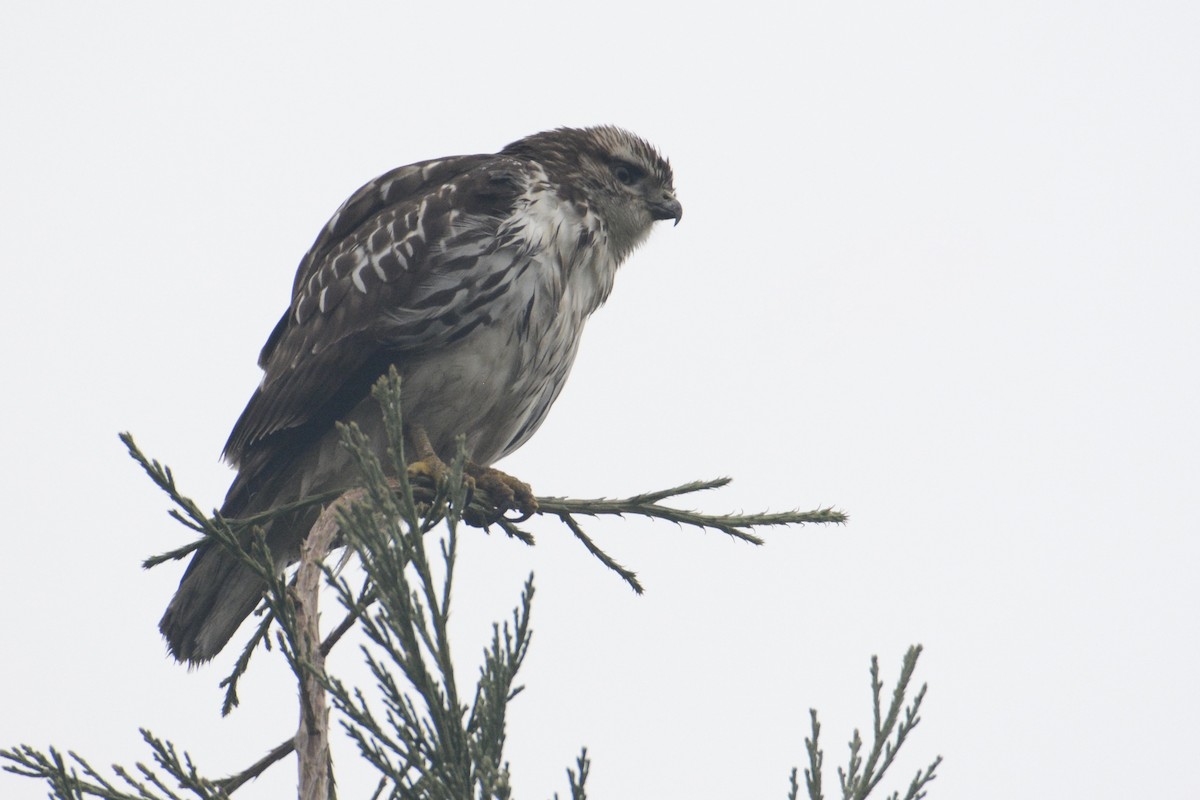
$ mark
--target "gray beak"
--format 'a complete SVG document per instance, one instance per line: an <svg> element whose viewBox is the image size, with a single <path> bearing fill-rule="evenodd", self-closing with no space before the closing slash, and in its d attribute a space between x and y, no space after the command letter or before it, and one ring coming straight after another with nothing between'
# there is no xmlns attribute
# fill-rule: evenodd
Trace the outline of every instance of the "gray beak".
<svg viewBox="0 0 1200 800"><path fill-rule="evenodd" d="M648 207L654 220L662 220L673 219L676 226L682 218L682 206L671 191L664 191L659 199L648 203Z"/></svg>

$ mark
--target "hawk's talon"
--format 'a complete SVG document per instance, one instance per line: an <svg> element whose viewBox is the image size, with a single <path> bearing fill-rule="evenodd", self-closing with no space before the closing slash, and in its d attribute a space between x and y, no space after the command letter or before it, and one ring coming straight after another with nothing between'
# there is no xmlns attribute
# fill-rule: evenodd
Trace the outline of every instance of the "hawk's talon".
<svg viewBox="0 0 1200 800"><path fill-rule="evenodd" d="M510 517L502 515L505 520L514 524L526 521L534 516L538 512L536 508L529 510L516 509L521 511L520 515L516 517Z"/></svg>
<svg viewBox="0 0 1200 800"><path fill-rule="evenodd" d="M503 516L507 510L516 510L522 515L518 518L507 518L514 522L527 520L538 511L538 503L529 485L510 475L494 468L468 463L465 472L475 479L476 486L484 491L492 502L497 512L497 516Z"/></svg>

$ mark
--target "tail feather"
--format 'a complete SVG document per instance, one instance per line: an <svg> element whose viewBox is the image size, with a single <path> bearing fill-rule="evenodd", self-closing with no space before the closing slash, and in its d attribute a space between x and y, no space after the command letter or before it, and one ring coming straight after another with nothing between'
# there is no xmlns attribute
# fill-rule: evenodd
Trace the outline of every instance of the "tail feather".
<svg viewBox="0 0 1200 800"><path fill-rule="evenodd" d="M159 625L159 629L167 640L169 651L176 659L195 665L210 660L224 647L261 599L265 588L262 579L220 546L207 544L196 553Z"/></svg>
<svg viewBox="0 0 1200 800"><path fill-rule="evenodd" d="M174 658L195 665L212 659L222 650L259 602L265 590L265 581L216 542L205 542L194 555L159 625ZM220 513L228 519L244 518L292 502L303 496L353 484L358 473L332 425L324 430L311 426L277 434L237 457L238 474L228 492ZM266 542L277 569L281 571L299 558L300 545L317 518L320 509L308 508L277 516L265 526ZM355 422L375 441L386 441L378 432L383 420L374 401L367 399L347 419ZM250 540L247 532L242 545Z"/></svg>

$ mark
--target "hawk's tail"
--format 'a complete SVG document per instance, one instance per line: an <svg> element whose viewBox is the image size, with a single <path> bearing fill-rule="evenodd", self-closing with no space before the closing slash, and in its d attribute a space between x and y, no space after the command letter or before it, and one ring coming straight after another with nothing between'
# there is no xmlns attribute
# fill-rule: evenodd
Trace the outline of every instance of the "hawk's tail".
<svg viewBox="0 0 1200 800"><path fill-rule="evenodd" d="M195 665L210 660L225 646L241 624L257 605L265 589L262 579L220 546L210 542L201 546L194 556L180 583L179 587L158 626L167 641L170 652L176 659Z"/></svg>

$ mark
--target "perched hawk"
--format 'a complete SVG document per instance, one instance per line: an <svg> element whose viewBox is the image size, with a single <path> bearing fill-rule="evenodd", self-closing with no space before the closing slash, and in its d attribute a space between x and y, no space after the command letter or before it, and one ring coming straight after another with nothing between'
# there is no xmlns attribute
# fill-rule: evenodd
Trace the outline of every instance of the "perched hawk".
<svg viewBox="0 0 1200 800"><path fill-rule="evenodd" d="M464 434L475 474L508 477L487 468L522 445L537 430L563 386L573 362L585 321L609 296L617 268L646 237L655 221L682 218L669 163L646 141L615 127L551 130L516 141L496 154L457 156L400 167L363 186L334 214L300 263L289 304L258 358L265 376L230 435L223 454L239 470L221 510L229 518L247 517L321 491L350 487L356 475L334 429L336 420L354 421L377 443L383 443L381 414L367 390L393 364L402 376L407 445L423 461L451 460L457 435ZM262 597L262 582L221 548L207 543L196 552L159 626L174 657L197 664L216 656ZM297 559L300 544L319 512L309 508L271 522L266 538L280 569ZM526 486L508 478L517 506L533 502Z"/></svg>

